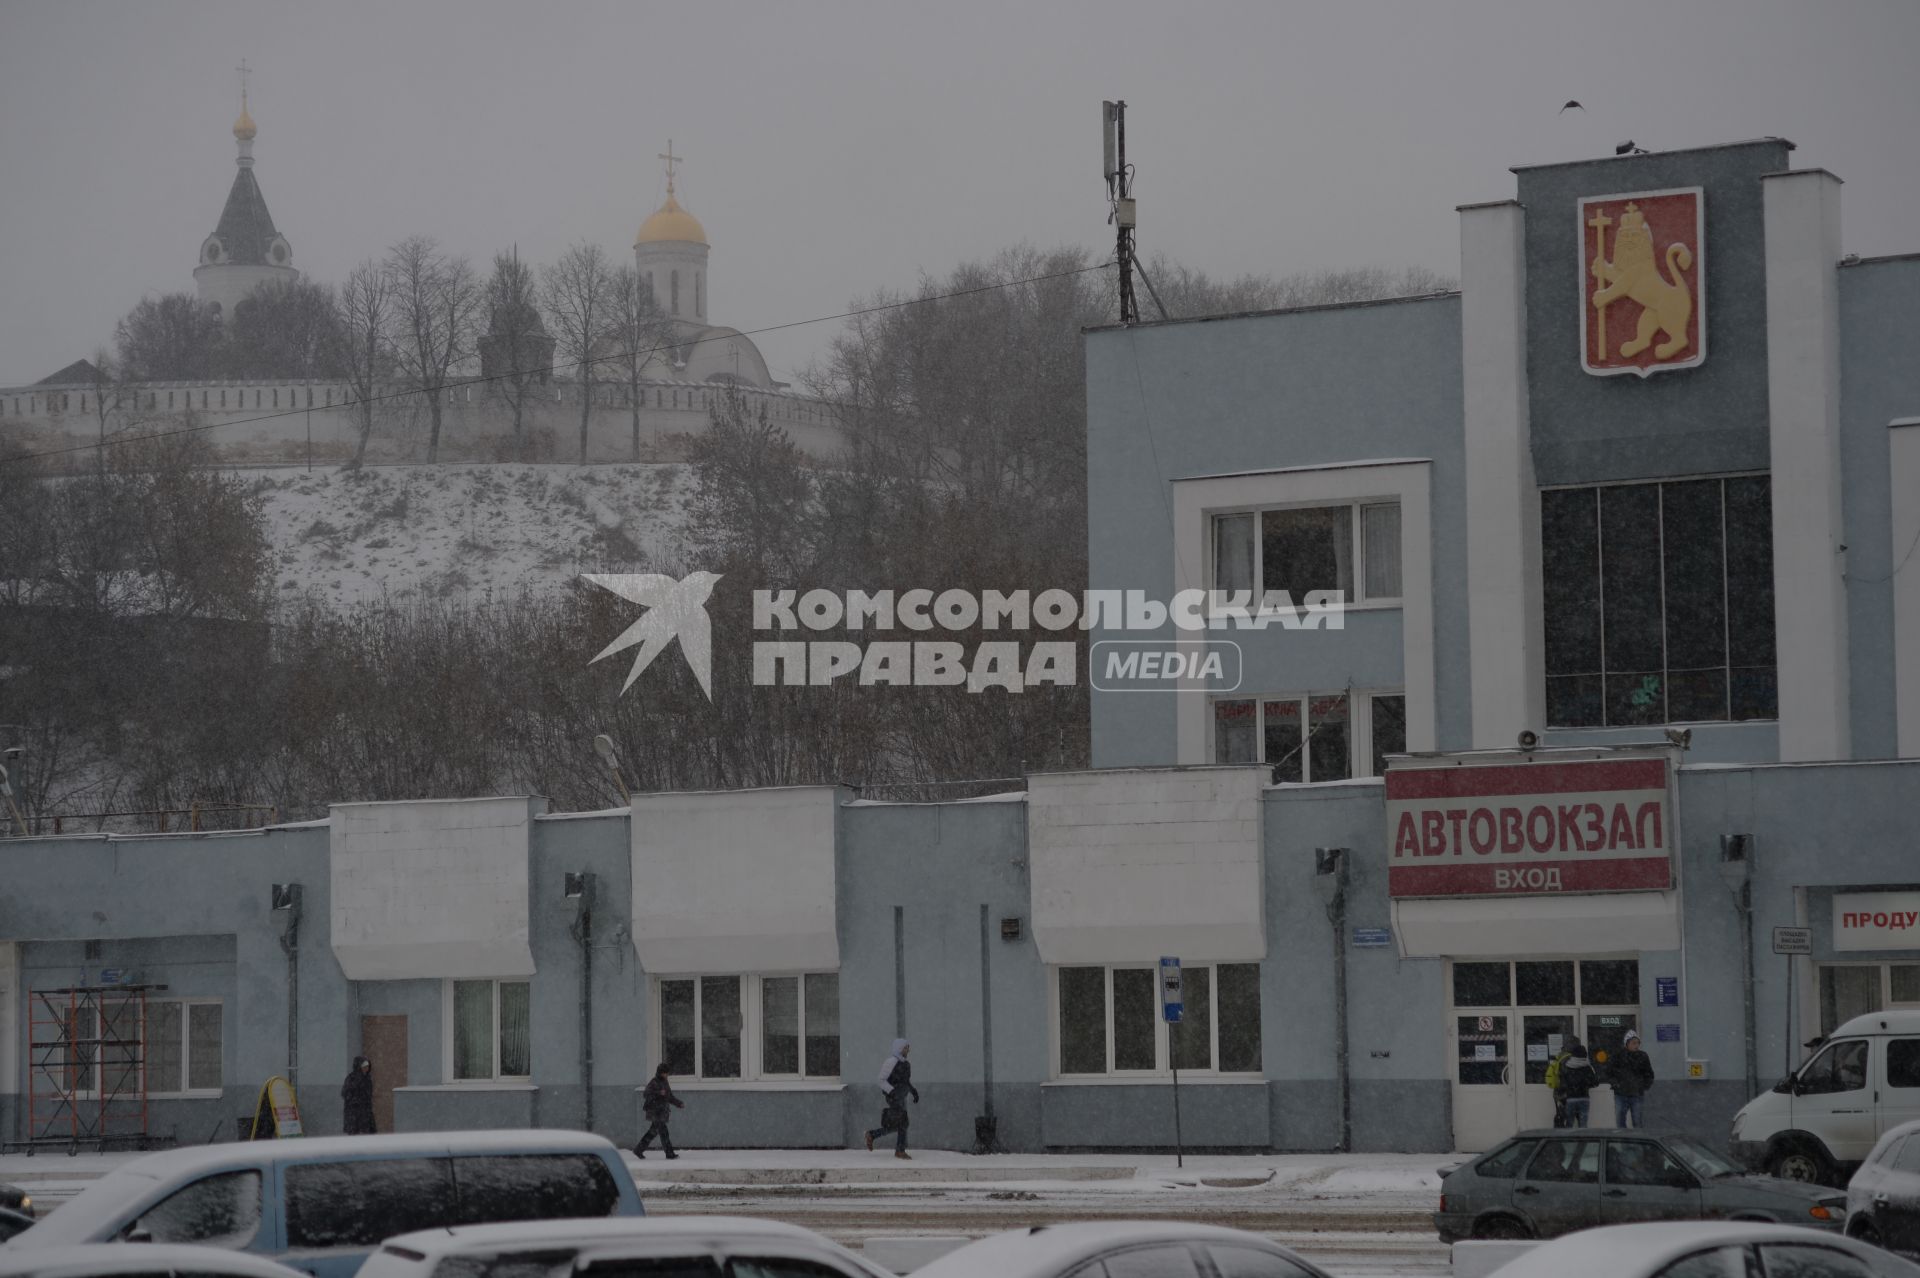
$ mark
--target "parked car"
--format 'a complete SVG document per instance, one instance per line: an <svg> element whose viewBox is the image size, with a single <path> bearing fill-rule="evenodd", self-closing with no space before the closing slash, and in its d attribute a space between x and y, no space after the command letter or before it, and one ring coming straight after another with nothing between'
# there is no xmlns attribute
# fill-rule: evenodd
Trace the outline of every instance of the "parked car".
<svg viewBox="0 0 1920 1278"><path fill-rule="evenodd" d="M32 1227L36 1223L34 1217L26 1213L8 1208L0 1207L0 1242L4 1242Z"/></svg>
<svg viewBox="0 0 1920 1278"><path fill-rule="evenodd" d="M713 1278L733 1278L737 1267L758 1278L894 1278L834 1243L801 1227L765 1220L711 1216L542 1221L427 1230L388 1239L359 1269L360 1278L520 1278L537 1268L545 1274L570 1264L575 1274L631 1273L641 1263L670 1258L707 1261Z"/></svg>
<svg viewBox="0 0 1920 1278"><path fill-rule="evenodd" d="M1920 1257L1920 1121L1906 1123L1884 1134L1847 1187L1846 1234L1906 1255Z"/></svg>
<svg viewBox="0 0 1920 1278"><path fill-rule="evenodd" d="M535 1130L342 1137L200 1146L147 1155L112 1171L7 1244L9 1251L84 1243L119 1242L204 1244L276 1259L321 1278L349 1278L384 1239L428 1228L497 1222L643 1214L638 1192L617 1149L603 1137L577 1132Z"/></svg>
<svg viewBox="0 0 1920 1278"><path fill-rule="evenodd" d="M1838 1235L1818 1235L1796 1226L1741 1222L1664 1222L1599 1228L1541 1243L1494 1271L1494 1278L1920 1278L1920 1267L1870 1245Z"/></svg>
<svg viewBox="0 0 1920 1278"><path fill-rule="evenodd" d="M1861 1164L1882 1134L1903 1123L1920 1119L1920 1010L1874 1012L1843 1023L1810 1059L1771 1090L1749 1101L1735 1117L1730 1134L1730 1153L1743 1165L1783 1177L1839 1186Z"/></svg>
<svg viewBox="0 0 1920 1278"><path fill-rule="evenodd" d="M1324 1272L1290 1251L1257 1235L1225 1228L1157 1221L1080 1223L1045 1226L994 1235L963 1246L913 1271L913 1278L1037 1278L1161 1278L1326 1278Z"/></svg>
<svg viewBox="0 0 1920 1278"><path fill-rule="evenodd" d="M1839 1231L1844 1223L1845 1198L1834 1191L1787 1180L1744 1174L1736 1165L1686 1136L1588 1129L1549 1129L1523 1132L1470 1163L1443 1171L1440 1205L1433 1219L1443 1242L1464 1238L1551 1238L1577 1230L1643 1221L1730 1219L1776 1222Z"/></svg>
<svg viewBox="0 0 1920 1278"><path fill-rule="evenodd" d="M18 1252L0 1248L0 1278L218 1278L305 1278L299 1271L246 1253L190 1245L159 1245L127 1247L110 1244L84 1244Z"/></svg>
<svg viewBox="0 0 1920 1278"><path fill-rule="evenodd" d="M5 1209L24 1214L31 1218L33 1214L33 1200L26 1190L14 1184L0 1184L0 1209Z"/></svg>

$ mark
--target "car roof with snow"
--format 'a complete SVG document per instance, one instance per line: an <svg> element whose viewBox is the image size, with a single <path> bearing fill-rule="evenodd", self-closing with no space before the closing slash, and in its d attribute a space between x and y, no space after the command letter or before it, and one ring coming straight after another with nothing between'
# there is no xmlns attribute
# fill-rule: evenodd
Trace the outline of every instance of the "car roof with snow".
<svg viewBox="0 0 1920 1278"><path fill-rule="evenodd" d="M20 1251L0 1246L0 1278L31 1275L35 1278L101 1278L116 1274L152 1275L171 1272L199 1275L229 1275L233 1278L306 1278L305 1274L259 1256L228 1249L190 1245L97 1243Z"/></svg>
<svg viewBox="0 0 1920 1278"><path fill-rule="evenodd" d="M1587 1274L1605 1274L1622 1278L1651 1273L1681 1257L1713 1247L1755 1243L1797 1243L1838 1248L1857 1254L1869 1250L1862 1244L1797 1225L1731 1221L1685 1221L1619 1225L1579 1231L1536 1245L1497 1270L1495 1278L1575 1278ZM1892 1267L1874 1272L1920 1277L1920 1267L1886 1257ZM1873 1251L1877 1263L1881 1254Z"/></svg>
<svg viewBox="0 0 1920 1278"><path fill-rule="evenodd" d="M628 1240L664 1237L687 1238L763 1238L813 1242L823 1241L819 1235L793 1224L755 1218L701 1215L658 1217L604 1217L471 1225L421 1230L387 1239L382 1250L399 1248L436 1255L546 1246L573 1242L596 1246Z"/></svg>
<svg viewBox="0 0 1920 1278"><path fill-rule="evenodd" d="M1829 1040L1850 1037L1861 1037L1891 1034L1909 1034L1920 1033L1920 1010L1889 1010L1869 1013L1854 1017L1840 1025L1827 1036Z"/></svg>
<svg viewBox="0 0 1920 1278"><path fill-rule="evenodd" d="M1286 1250L1262 1236L1228 1228L1172 1221L1104 1221L1041 1226L989 1236L959 1248L913 1271L914 1278L976 1278L985 1273L997 1278L1052 1278L1096 1256L1130 1245L1195 1242L1252 1247L1269 1252Z"/></svg>

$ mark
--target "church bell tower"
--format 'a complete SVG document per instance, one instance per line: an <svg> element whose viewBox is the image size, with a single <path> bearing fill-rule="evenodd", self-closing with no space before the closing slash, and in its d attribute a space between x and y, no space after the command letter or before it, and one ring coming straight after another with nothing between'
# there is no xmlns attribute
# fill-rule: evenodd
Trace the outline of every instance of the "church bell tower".
<svg viewBox="0 0 1920 1278"><path fill-rule="evenodd" d="M299 272L291 265L291 245L275 228L254 173L252 149L257 130L248 108L246 79L249 71L244 62L240 65L242 106L232 130L237 146L237 171L216 229L203 242L194 275L200 297L224 322L242 299L265 282L297 280Z"/></svg>

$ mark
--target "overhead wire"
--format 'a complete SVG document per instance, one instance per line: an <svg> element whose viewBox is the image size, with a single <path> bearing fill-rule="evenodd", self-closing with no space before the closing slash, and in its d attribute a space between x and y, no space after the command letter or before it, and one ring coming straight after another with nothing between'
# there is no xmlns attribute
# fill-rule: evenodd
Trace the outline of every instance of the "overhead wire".
<svg viewBox="0 0 1920 1278"><path fill-rule="evenodd" d="M1116 264L1110 260L1081 267L886 303L741 331L739 335L751 337L820 323L853 318L1080 275L1107 269ZM89 443L37 452L17 454L7 460L18 462L92 452L108 446L146 442L303 415L311 409L296 406L287 410L227 419L138 434L125 432ZM554 373L629 360L640 354L650 355L690 344L675 340L647 348L605 354L572 361L449 381L439 388L440 392L454 391L520 377ZM363 398L344 400L334 407L356 407L430 393L423 387L408 387ZM836 407L849 406L826 401Z"/></svg>

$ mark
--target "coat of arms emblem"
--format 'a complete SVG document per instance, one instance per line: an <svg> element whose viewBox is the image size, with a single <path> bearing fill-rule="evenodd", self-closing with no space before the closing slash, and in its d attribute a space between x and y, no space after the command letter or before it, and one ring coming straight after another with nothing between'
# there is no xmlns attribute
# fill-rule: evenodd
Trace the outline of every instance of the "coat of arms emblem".
<svg viewBox="0 0 1920 1278"><path fill-rule="evenodd" d="M1598 376L1633 373L1644 378L1654 373L1696 367L1705 360L1707 335L1704 246L1704 191L1698 187L1586 198L1579 201L1582 361L1585 371Z"/></svg>

